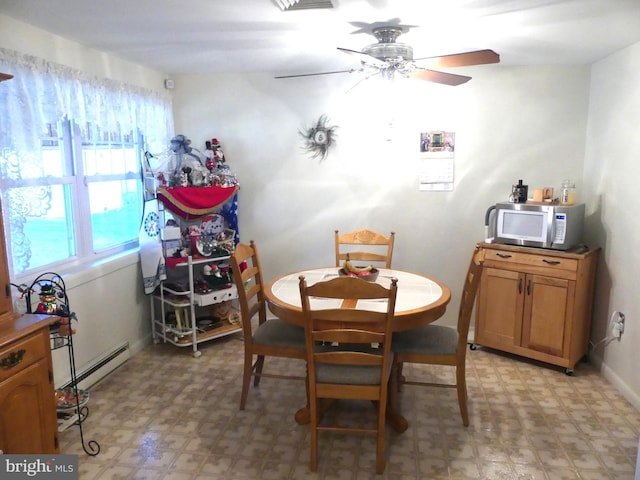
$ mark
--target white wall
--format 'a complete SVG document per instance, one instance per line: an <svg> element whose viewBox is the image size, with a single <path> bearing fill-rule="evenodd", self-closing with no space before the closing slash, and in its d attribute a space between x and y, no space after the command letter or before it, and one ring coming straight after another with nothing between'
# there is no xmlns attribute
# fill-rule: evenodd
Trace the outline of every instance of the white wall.
<svg viewBox="0 0 640 480"><path fill-rule="evenodd" d="M637 369L640 364L640 311L637 274L640 270L640 256L635 250L640 240L640 223L637 212L640 208L640 199L636 192L640 175L638 123L640 123L640 72L637 67L640 60L640 42L627 48L593 65L585 162L585 193L593 200L589 205L589 231L592 243L602 245L604 249L599 269L593 339L604 338L607 334L609 317L613 311L622 311L626 317L625 331L620 341L614 340L606 348L596 349L596 361L603 361L602 372L640 409L640 376Z"/></svg>
<svg viewBox="0 0 640 480"><path fill-rule="evenodd" d="M148 300L143 291L137 252L108 263L101 263L65 279L72 311L77 312L78 324L73 323L78 333L73 337L77 371L80 373L110 352L114 346L129 343L132 353L139 351L150 339L150 328ZM109 78L146 88L158 90L162 89L165 75L82 46L4 16L0 14L0 45L4 48L11 49L72 67L103 78ZM66 383L70 376L66 349L60 349L53 352L55 384L60 385Z"/></svg>
<svg viewBox="0 0 640 480"><path fill-rule="evenodd" d="M350 75L281 80L262 75L208 75L175 77L174 103L176 132L186 134L195 146L202 145L207 138L216 137L221 141L229 164L240 178L239 210L240 234L243 241L255 240L259 247L267 278L294 270L333 263L333 230L346 231L362 227L396 232L395 267L427 273L441 279L452 289L453 301L444 321L451 324L455 322L463 274L475 243L484 239L484 216L487 206L507 199L512 184L522 178L530 187L559 186L563 178L576 178L580 195L585 138L589 77L588 67L526 67L514 68L483 66L465 71L474 77L467 85L448 87L413 81L403 85L399 94L382 93L367 83L345 93L356 80ZM418 167L420 131L440 129L456 131L455 188L453 192L418 192ZM338 127L337 149L322 163L303 153L298 130L312 124L323 113Z"/></svg>
<svg viewBox="0 0 640 480"><path fill-rule="evenodd" d="M13 19L5 15L0 14L0 44L3 48L29 54L78 69L101 78L109 78L125 82L129 84L156 90L163 90L164 80L166 75L87 47Z"/></svg>

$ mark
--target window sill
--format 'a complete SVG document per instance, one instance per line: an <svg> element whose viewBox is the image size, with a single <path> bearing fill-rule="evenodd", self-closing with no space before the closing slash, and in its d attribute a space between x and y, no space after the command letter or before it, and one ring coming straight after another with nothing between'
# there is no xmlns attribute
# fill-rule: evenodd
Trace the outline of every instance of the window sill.
<svg viewBox="0 0 640 480"><path fill-rule="evenodd" d="M54 272L58 274L63 278L66 288L69 289L88 283L97 279L111 274L117 271L139 263L139 249L135 248L121 253L84 264L77 264L73 266L66 266ZM18 283L29 284L39 275L35 274L27 277L25 276L18 277Z"/></svg>

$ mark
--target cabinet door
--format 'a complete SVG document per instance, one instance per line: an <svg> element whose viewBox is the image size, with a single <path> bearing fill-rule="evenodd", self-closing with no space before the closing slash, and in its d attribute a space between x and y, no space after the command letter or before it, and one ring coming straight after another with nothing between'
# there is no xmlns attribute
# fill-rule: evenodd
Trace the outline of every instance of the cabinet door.
<svg viewBox="0 0 640 480"><path fill-rule="evenodd" d="M48 362L44 359L20 371L0 384L0 449L6 454L28 454L57 453L56 439L57 431L55 403L49 378Z"/></svg>
<svg viewBox="0 0 640 480"><path fill-rule="evenodd" d="M6 253L6 247L5 243L2 217L1 210L1 204L0 206L0 324L5 319L7 319L12 315L13 309L11 296L10 283Z"/></svg>
<svg viewBox="0 0 640 480"><path fill-rule="evenodd" d="M525 275L517 272L492 268L485 268L482 273L477 308L477 317L475 333L475 341L479 344L497 348L501 348L520 344L523 310L523 294Z"/></svg>
<svg viewBox="0 0 640 480"><path fill-rule="evenodd" d="M569 311L574 282L568 280L536 275L527 275L526 283L525 309L523 320L522 347L560 357L564 355L565 343L568 339L566 328L566 319L572 317Z"/></svg>

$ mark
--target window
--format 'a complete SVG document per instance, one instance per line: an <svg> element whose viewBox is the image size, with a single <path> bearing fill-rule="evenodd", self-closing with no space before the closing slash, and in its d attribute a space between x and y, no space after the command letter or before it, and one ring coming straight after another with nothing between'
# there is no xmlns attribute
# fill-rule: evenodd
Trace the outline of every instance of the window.
<svg viewBox="0 0 640 480"><path fill-rule="evenodd" d="M145 150L158 149L160 141L148 142L150 138L166 142L171 126L171 102L157 94L109 80L90 78L76 70L0 49L0 71L10 71L15 78L0 85L0 187L10 270L13 275L69 267L103 258L137 246L144 199L141 178L142 156Z"/></svg>
<svg viewBox="0 0 640 480"><path fill-rule="evenodd" d="M93 253L127 244L133 238L137 239L142 213L141 155L143 151L141 136L133 132L125 134L117 132L111 133L101 132L97 129L87 129L89 138L81 138L82 172L87 190L88 198L85 204L89 207Z"/></svg>
<svg viewBox="0 0 640 480"><path fill-rule="evenodd" d="M10 240L8 244L10 263L14 274L62 262L75 262L82 258L99 257L135 247L142 213L142 189L140 178L141 136L133 133L103 132L91 124L82 131L73 121L63 120L54 125L49 124L41 142L40 154L23 157L10 172L5 172L0 183L8 201L7 208L10 213L10 219L5 228Z"/></svg>

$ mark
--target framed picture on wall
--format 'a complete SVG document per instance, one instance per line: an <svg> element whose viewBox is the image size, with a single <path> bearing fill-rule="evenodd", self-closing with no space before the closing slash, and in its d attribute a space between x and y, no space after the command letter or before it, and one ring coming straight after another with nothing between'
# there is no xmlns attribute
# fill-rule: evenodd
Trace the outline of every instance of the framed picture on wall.
<svg viewBox="0 0 640 480"><path fill-rule="evenodd" d="M422 132L420 135L420 151L423 157L435 156L439 158L453 156L455 149L455 132L449 132L441 130L433 130L435 131Z"/></svg>
<svg viewBox="0 0 640 480"><path fill-rule="evenodd" d="M432 130L420 133L420 159L419 186L419 191L452 191L454 182L455 132L451 132L443 130Z"/></svg>

